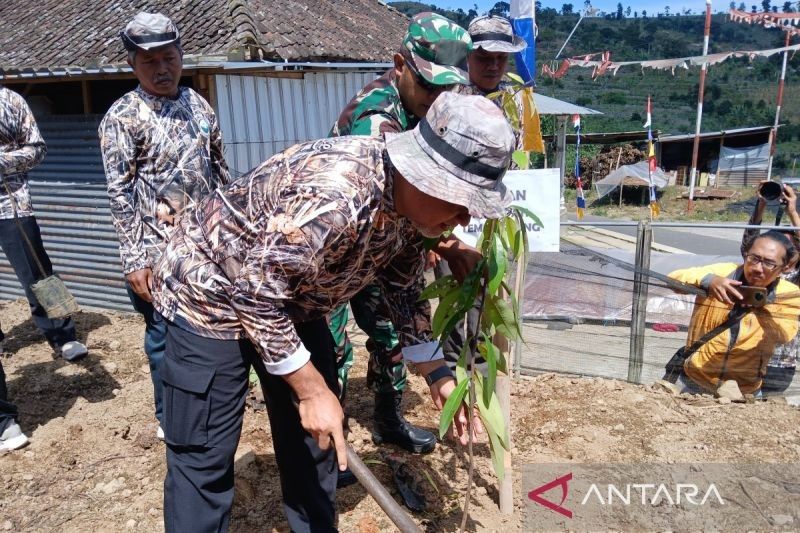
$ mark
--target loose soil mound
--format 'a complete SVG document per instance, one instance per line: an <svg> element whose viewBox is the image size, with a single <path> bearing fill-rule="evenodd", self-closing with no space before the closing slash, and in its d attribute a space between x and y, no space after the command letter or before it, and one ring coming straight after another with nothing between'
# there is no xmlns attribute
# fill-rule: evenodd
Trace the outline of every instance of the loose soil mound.
<svg viewBox="0 0 800 533"><path fill-rule="evenodd" d="M21 410L21 425L32 441L28 448L0 456L3 494L0 500L0 531L162 531L162 486L165 470L164 445L155 438L155 422L152 415L152 389L142 345L143 324L137 316L106 312L85 312L76 319L80 335L90 348L90 357L76 365L55 360L29 319L27 304L21 301L0 305L9 356L3 360L11 395ZM512 400L515 465L540 462L800 462L800 410L780 403L720 404L707 397L693 398L675 397L648 387L601 379L573 379L550 374L516 382ZM265 411L248 407L236 463L237 491L232 521L232 531L285 531L277 473ZM450 445L441 445L430 455L412 457L397 453L417 475L428 500L428 510L414 516L429 531L456 531L466 483L466 453ZM347 409L350 418L350 442L387 487L392 485L390 459L370 441L372 396L366 389L364 352L362 348L352 373L351 395ZM471 507L471 531L522 531L521 494L516 497L519 507L514 517L504 517L496 510L497 493L485 443L477 445L476 501ZM339 491L340 531L374 532L391 530L391 523L358 484ZM431 429L438 426L423 380L413 377L405 399L409 420Z"/></svg>

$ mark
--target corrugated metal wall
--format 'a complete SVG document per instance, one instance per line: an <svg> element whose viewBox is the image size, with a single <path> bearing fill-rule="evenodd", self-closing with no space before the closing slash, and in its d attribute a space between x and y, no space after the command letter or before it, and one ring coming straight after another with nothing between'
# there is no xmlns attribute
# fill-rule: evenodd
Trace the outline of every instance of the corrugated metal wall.
<svg viewBox="0 0 800 533"><path fill-rule="evenodd" d="M112 225L97 132L100 116L86 115L43 119L38 124L48 146L48 153L43 163L29 174L35 213L42 231L44 244L55 270L65 282L82 306L131 311L131 306L125 291L118 250L118 239ZM4 255L0 252L0 299L12 299L24 296L22 289Z"/></svg>
<svg viewBox="0 0 800 533"><path fill-rule="evenodd" d="M97 130L101 116L97 115L39 117L39 127L48 146L48 153L43 163L30 173L34 209L42 231L45 246L57 272L83 306L131 311L131 306L125 291L118 250L118 239L111 222ZM304 78L272 78L234 75L216 76L217 111L226 147L225 156L235 175L243 173L285 148L302 141L325 137L344 105L380 72L341 72L307 73ZM4 255L0 254L0 299L13 299L25 295Z"/></svg>
<svg viewBox="0 0 800 533"><path fill-rule="evenodd" d="M256 166L274 154L294 144L307 140L326 137L335 120L348 101L365 85L374 79L380 72L323 72L305 73L303 78L280 78L236 75L216 76L216 97L221 128L226 146L226 159L234 175L239 175Z"/></svg>

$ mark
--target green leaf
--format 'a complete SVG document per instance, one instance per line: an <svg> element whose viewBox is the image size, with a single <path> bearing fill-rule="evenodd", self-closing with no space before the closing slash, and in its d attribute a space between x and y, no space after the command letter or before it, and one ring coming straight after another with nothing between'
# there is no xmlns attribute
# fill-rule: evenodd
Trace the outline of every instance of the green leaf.
<svg viewBox="0 0 800 533"><path fill-rule="evenodd" d="M520 230L518 225L514 218L515 217L505 217L503 221L504 227L503 235L507 244L506 248L513 256L515 260L518 260L522 252L521 240L524 229Z"/></svg>
<svg viewBox="0 0 800 533"><path fill-rule="evenodd" d="M515 131L521 129L521 118L519 115L519 110L513 94L504 91L501 96L501 107L506 118L509 123Z"/></svg>
<svg viewBox="0 0 800 533"><path fill-rule="evenodd" d="M458 409L461 405L467 392L467 387L470 382L469 380L464 380L457 385L446 402L442 410L440 417L439 434L440 438L444 438L451 424Z"/></svg>
<svg viewBox="0 0 800 533"><path fill-rule="evenodd" d="M452 275L448 275L436 280L427 286L420 294L418 301L428 300L434 298L440 298L447 293L458 284L457 280Z"/></svg>
<svg viewBox="0 0 800 533"><path fill-rule="evenodd" d="M432 320L432 332L435 337L440 337L445 330L444 325L448 322L454 307L460 296L462 291L458 286L454 286L449 292L440 298L438 306Z"/></svg>
<svg viewBox="0 0 800 533"><path fill-rule="evenodd" d="M521 336L521 332L512 308L505 300L495 295L487 295L486 301L484 306L486 317L490 323L496 327L497 331L510 340L518 340Z"/></svg>
<svg viewBox="0 0 800 533"><path fill-rule="evenodd" d="M504 373L508 374L505 355L501 352L497 346L492 343L484 341L478 345L478 349L481 355L487 360L487 347L490 343L497 355L496 360L497 361L496 366L497 370ZM487 334L486 339L491 338Z"/></svg>
<svg viewBox="0 0 800 533"><path fill-rule="evenodd" d="M484 389L483 378L480 373L475 373L476 401L478 406L481 419L484 423L489 434L496 434L501 443L503 448L509 449L509 441L503 415L496 392L493 389L490 394L490 402L484 404Z"/></svg>
<svg viewBox="0 0 800 533"><path fill-rule="evenodd" d="M486 349L485 358L487 362L487 377L485 386L483 390L483 400L486 405L490 405L491 401L491 394L494 392L495 388L497 372L497 362L499 354L499 351L496 346L492 343L490 339L486 338L484 342Z"/></svg>
<svg viewBox="0 0 800 533"><path fill-rule="evenodd" d="M512 72L507 72L506 75L507 77L517 84L522 85L525 83L523 79L518 75Z"/></svg>
<svg viewBox="0 0 800 533"><path fill-rule="evenodd" d="M494 233L489 252L488 264L489 278L487 290L489 294L495 294L497 290L502 282L507 269L508 263L507 257L498 234Z"/></svg>
<svg viewBox="0 0 800 533"><path fill-rule="evenodd" d="M517 211L529 218L540 227L544 227L544 224L542 223L540 218L527 208L517 205L512 205L510 208Z"/></svg>
<svg viewBox="0 0 800 533"><path fill-rule="evenodd" d="M528 170L530 162L530 157L528 152L520 150L517 150L512 153L512 161L516 164L519 169L524 170Z"/></svg>
<svg viewBox="0 0 800 533"><path fill-rule="evenodd" d="M490 449L493 467L496 475L501 482L504 478L505 474L504 467L504 460L505 450L497 435L488 431L490 440Z"/></svg>

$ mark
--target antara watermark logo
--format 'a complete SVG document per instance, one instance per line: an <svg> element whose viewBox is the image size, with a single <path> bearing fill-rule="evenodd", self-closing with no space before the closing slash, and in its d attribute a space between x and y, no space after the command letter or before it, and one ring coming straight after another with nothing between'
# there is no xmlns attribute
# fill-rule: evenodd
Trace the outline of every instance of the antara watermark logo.
<svg viewBox="0 0 800 533"><path fill-rule="evenodd" d="M674 506L689 504L696 506L702 506L710 502L725 506L725 502L714 483L703 486L692 483L676 483L672 484L658 483L628 483L623 485L596 483L592 483L586 491L580 502L581 506L596 504L604 506L618 505L629 506L633 505L654 506L663 504ZM564 506L570 491L569 483L573 478L573 473L568 473L538 487L528 492L528 499L552 511L569 518L573 517L573 511ZM544 494L554 490L559 489L560 496L553 499L545 498Z"/></svg>

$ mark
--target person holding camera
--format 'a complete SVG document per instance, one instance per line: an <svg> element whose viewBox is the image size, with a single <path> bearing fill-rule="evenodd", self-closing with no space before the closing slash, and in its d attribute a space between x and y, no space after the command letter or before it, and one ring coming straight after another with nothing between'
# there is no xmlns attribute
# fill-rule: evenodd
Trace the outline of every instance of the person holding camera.
<svg viewBox="0 0 800 533"><path fill-rule="evenodd" d="M714 392L724 381L735 380L743 394L760 395L767 364L778 345L787 343L797 335L800 312L800 293L795 286L781 277L793 269L797 258L797 248L783 232L771 230L749 241L743 252L744 260L742 264L729 263L715 264L676 270L668 275L675 280L700 287L707 291L707 296L697 296L689 327L688 338L684 349L690 354L685 360L677 380L683 392L696 393ZM745 298L749 294L758 295L762 298Z"/></svg>
<svg viewBox="0 0 800 533"><path fill-rule="evenodd" d="M780 394L785 392L793 382L800 348L800 333L787 343L777 346L768 364L761 389L765 394ZM795 227L800 227L800 215L797 210L797 194L791 186L770 181L763 181L759 186L756 204L747 225L760 225L768 202L778 200L779 206L775 225L779 225L783 210L788 215L791 225ZM792 268L782 275L784 279L800 287L800 270L796 262ZM741 247L743 255L748 242L754 239L760 232L755 227L744 230ZM785 234L791 239L796 249L800 250L800 230L786 230Z"/></svg>

